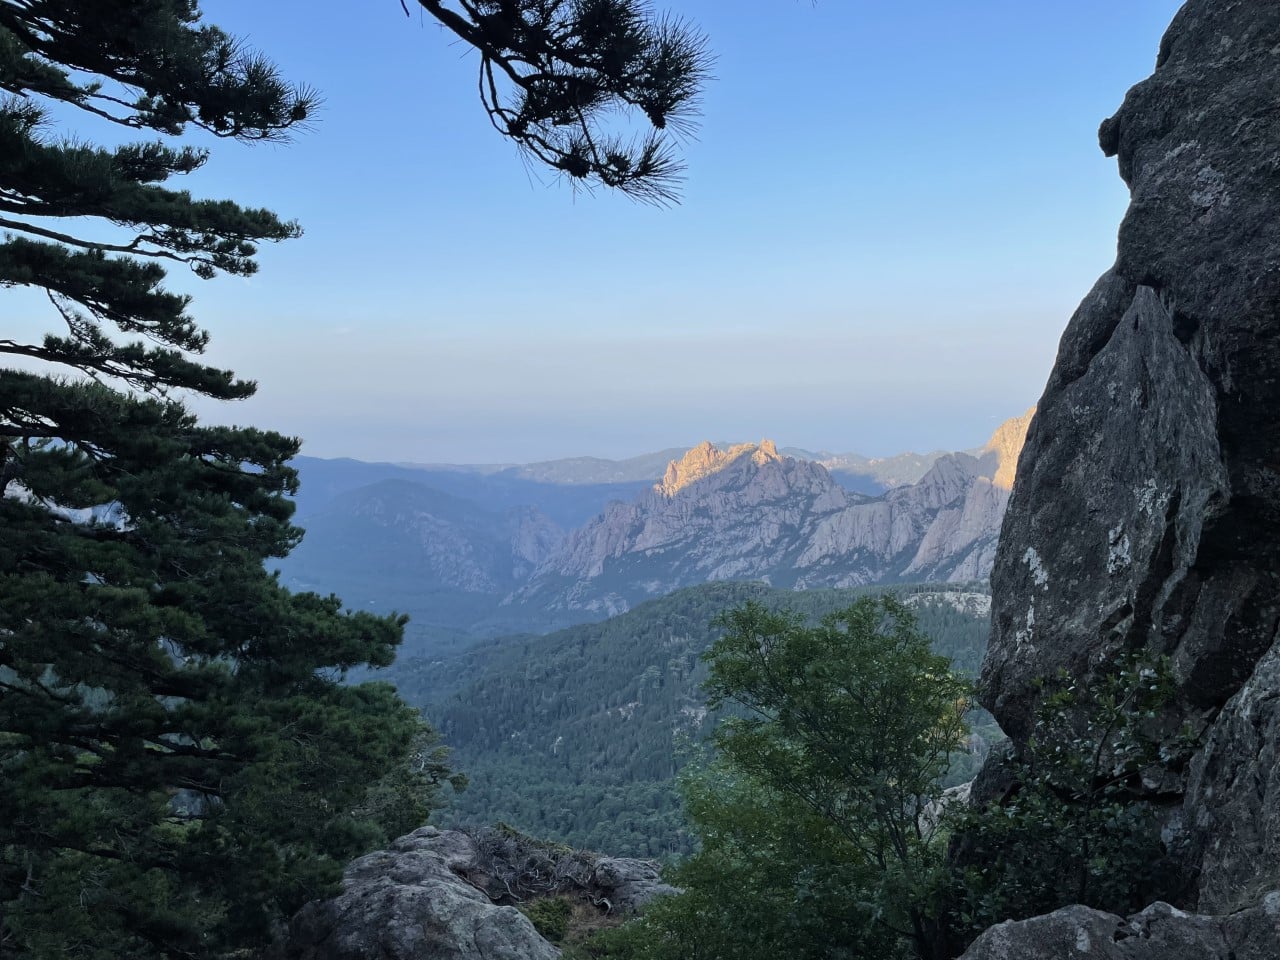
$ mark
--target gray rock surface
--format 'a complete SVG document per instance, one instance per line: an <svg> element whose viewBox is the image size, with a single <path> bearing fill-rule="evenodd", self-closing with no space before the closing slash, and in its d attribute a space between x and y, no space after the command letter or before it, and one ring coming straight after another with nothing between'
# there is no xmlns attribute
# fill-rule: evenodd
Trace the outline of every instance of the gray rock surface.
<svg viewBox="0 0 1280 960"><path fill-rule="evenodd" d="M1004 922L985 931L963 954L961 960L1273 960L1280 955L1280 890L1265 895L1256 907L1226 916L1191 915L1164 903L1155 903L1129 919L1080 906L1067 907L1050 914L1016 922Z"/></svg>
<svg viewBox="0 0 1280 960"><path fill-rule="evenodd" d="M1057 360L1025 443L993 570L993 634L982 676L982 700L1018 744L1028 736L1037 696L1033 681L1064 669L1087 686L1124 650L1144 649L1170 658L1178 688L1174 719L1208 731L1207 746L1194 761L1183 812L1170 827L1169 842L1185 845L1204 907L1221 909L1274 876L1276 849L1275 699L1280 678L1273 651L1280 621L1280 64L1280 5L1267 0L1191 0L1179 12L1161 44L1155 74L1131 90L1118 113L1101 126L1103 151L1116 157L1133 199L1120 231L1117 262L1082 303L1063 336Z"/></svg>
<svg viewBox="0 0 1280 960"><path fill-rule="evenodd" d="M984 677L988 698L1011 733L1023 732L1029 715L1028 680L1061 665L1085 669L1121 646L1151 645L1174 655L1189 701L1214 710L1231 696L1275 637L1280 576L1280 474L1275 455L1280 428L1280 215L1280 181L1274 174L1280 142L1280 70L1273 48L1280 25L1280 7L1270 3L1193 1L1179 14L1162 44L1157 73L1131 91L1119 113L1102 126L1104 148L1117 154L1134 199L1122 227L1116 267L1099 282L1070 323L1024 450L993 578L996 625Z"/></svg>
<svg viewBox="0 0 1280 960"><path fill-rule="evenodd" d="M663 882L658 867L654 862L629 858L602 858L596 862L590 881L596 892L597 899L606 898L610 911L631 912L639 910L656 897L677 893L677 889Z"/></svg>
<svg viewBox="0 0 1280 960"><path fill-rule="evenodd" d="M1189 844L1188 857L1200 869L1198 909L1225 912L1251 903L1261 887L1280 888L1280 667L1280 645L1276 645L1262 658L1253 674L1217 717L1202 749L1193 761L1184 803L1182 828Z"/></svg>
<svg viewBox="0 0 1280 960"><path fill-rule="evenodd" d="M295 960L555 960L561 953L538 934L529 920L514 907L497 905L463 877L475 864L476 848L467 835L425 827L395 841L388 850L368 854L349 865L344 875L343 892L332 900L311 902L291 922L287 955Z"/></svg>
<svg viewBox="0 0 1280 960"><path fill-rule="evenodd" d="M604 857L535 840L506 829L474 835L427 826L394 841L389 848L357 859L346 869L340 896L308 904L292 920L286 955L296 960L551 960L561 955L511 903L567 894L589 902L605 913L634 913L657 896L678 892L663 882L656 862Z"/></svg>

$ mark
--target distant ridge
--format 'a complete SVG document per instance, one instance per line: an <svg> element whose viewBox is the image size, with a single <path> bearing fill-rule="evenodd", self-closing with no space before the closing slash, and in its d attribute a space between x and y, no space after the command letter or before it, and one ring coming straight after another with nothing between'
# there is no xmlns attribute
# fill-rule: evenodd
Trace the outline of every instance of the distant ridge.
<svg viewBox="0 0 1280 960"><path fill-rule="evenodd" d="M507 605L614 615L641 601L686 586L715 580L757 579L786 588L844 587L915 580L956 581L979 580L988 576L1013 474L1031 413L1003 423L977 456L964 453L942 455L917 483L896 487L877 498L846 491L821 464L779 454L773 441L736 445L724 451L705 441L670 462L661 481L628 503L612 503L593 521L577 529L538 568L529 582L503 601Z"/></svg>
<svg viewBox="0 0 1280 960"><path fill-rule="evenodd" d="M908 454L874 461L824 454L787 455L772 440L732 445L709 441L620 461L586 458L523 465L430 467L297 458L301 481L297 517L307 537L278 567L292 588L335 592L356 609L394 610L411 615L406 652L456 646L471 637L553 629L616 613L677 588L717 581L758 579L789 590L917 581L981 580L988 573L1029 413L1002 424L983 447L960 453Z"/></svg>

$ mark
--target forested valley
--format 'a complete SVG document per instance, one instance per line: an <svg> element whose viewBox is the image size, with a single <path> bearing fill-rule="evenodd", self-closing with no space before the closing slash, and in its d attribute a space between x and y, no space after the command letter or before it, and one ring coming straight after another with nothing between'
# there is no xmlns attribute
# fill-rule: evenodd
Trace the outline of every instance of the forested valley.
<svg viewBox="0 0 1280 960"><path fill-rule="evenodd" d="M703 657L720 631L713 622L718 615L749 600L796 613L812 623L849 605L875 588L791 592L745 583L720 583L682 590L605 621L541 636L492 640L447 660L404 659L380 674L394 683L404 700L421 708L454 752L453 763L467 774L469 785L442 814L444 822L480 825L497 820L539 837L627 856L661 857L690 852L694 842L684 817L675 779L687 761L703 749L721 714L707 710L703 688L709 672ZM952 660L956 670L972 678L981 660L989 627L985 587L964 584L911 586L895 592L909 603L934 650ZM946 785L969 780L998 731L977 711L975 739L959 752Z"/></svg>

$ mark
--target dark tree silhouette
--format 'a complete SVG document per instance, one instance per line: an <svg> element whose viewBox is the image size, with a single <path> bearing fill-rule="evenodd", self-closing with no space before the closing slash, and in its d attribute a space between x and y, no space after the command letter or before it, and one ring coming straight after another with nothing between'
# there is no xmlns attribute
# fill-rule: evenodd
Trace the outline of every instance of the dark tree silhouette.
<svg viewBox="0 0 1280 960"><path fill-rule="evenodd" d="M298 225L227 200L199 200L167 183L207 162L208 151L174 141L193 126L230 141L278 140L311 115L315 96L282 80L269 62L201 19L195 0L0 0L0 287L34 290L49 300L50 333L0 336L0 957L209 957L263 943L280 919L336 882L344 861L425 812L434 783L446 775L417 716L384 685L346 686L338 680L353 665L390 663L401 634L401 619L343 614L338 598L286 592L263 563L290 551L301 534L290 522L297 440L254 429L202 426L176 398L180 390L223 400L247 397L254 385L200 361L208 337L188 312L189 298L164 289L165 266L182 263L200 277L254 272L256 244L298 236ZM148 139L120 146L95 146L56 126L76 119L77 111Z"/></svg>
<svg viewBox="0 0 1280 960"><path fill-rule="evenodd" d="M688 23L670 15L657 14L638 0L418 0L422 8L480 54L478 94L493 126L535 160L581 184L603 184L648 202L665 203L676 199L676 185L683 168L672 137L691 132L699 92L711 61L704 36ZM643 134L631 135L614 129L630 120L648 127Z"/></svg>

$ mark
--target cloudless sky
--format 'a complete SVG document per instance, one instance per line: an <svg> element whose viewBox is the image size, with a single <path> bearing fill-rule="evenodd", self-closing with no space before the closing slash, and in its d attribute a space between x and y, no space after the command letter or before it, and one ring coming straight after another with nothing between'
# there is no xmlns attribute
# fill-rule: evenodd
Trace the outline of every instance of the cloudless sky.
<svg viewBox="0 0 1280 960"><path fill-rule="evenodd" d="M398 0L204 0L205 16L273 57L287 76L321 89L325 104L314 127L287 146L217 145L207 168L189 179L192 191L272 208L303 223L304 238L265 249L253 279L173 280L196 294L195 314L214 334L210 357L260 381L259 396L235 408L200 407L208 416L301 434L311 455L440 462L520 461L575 455L623 456L701 440L773 438L783 445L874 454L978 445L997 423L1038 399L1066 319L1109 263L1128 192L1095 143L1097 125L1152 68L1160 36L1179 4L1171 0L734 0L671 0L667 8L700 24L717 56L696 140L685 145L688 171L680 206L660 210L603 192L579 193L523 161L489 126L475 95L477 58L416 9L407 19Z"/></svg>

